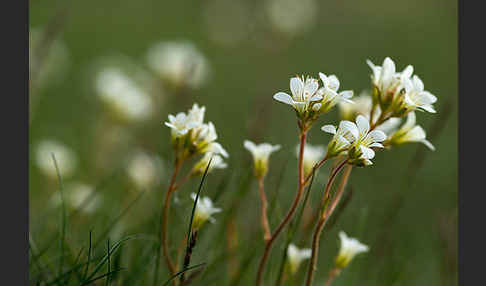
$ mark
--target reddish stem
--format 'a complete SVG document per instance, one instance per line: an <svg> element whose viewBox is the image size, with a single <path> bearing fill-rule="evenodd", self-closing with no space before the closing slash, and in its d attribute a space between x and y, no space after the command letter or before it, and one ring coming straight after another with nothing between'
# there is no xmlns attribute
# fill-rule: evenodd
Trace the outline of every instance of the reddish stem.
<svg viewBox="0 0 486 286"><path fill-rule="evenodd" d="M262 281L266 260L267 260L272 246L274 242L285 226L286 226L293 216L296 210L304 189L305 183L303 164L303 158L305 145L306 141L307 131L303 131L300 136L300 148L299 152L298 173L298 188L297 193L293 202L286 216L285 217L274 231L270 238L266 243L264 253L260 261L257 274L256 285L260 286Z"/></svg>

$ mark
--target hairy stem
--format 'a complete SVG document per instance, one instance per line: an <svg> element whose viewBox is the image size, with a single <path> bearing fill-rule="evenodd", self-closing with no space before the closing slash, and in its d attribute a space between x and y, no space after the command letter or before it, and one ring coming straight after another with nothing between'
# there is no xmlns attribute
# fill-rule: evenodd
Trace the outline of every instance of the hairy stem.
<svg viewBox="0 0 486 286"><path fill-rule="evenodd" d="M331 208L326 208L326 205L329 199L330 190L337 175L342 169L348 160L344 160L334 169L329 178L324 193L323 198L321 202L320 208L322 211L322 215L320 215L315 231L313 235L312 246L312 253L311 258L308 269L307 274L306 286L311 286L314 276L316 268L317 260L317 256L319 249L319 240L323 229L329 217L332 212L328 212L327 209L335 209L332 206L336 207L337 201L340 197L340 194L337 195L335 200L331 204Z"/></svg>
<svg viewBox="0 0 486 286"><path fill-rule="evenodd" d="M298 172L298 188L297 193L293 202L286 216L277 227L274 231L269 240L266 242L264 252L259 264L256 281L256 285L259 286L261 285L266 261L267 260L272 246L274 242L285 226L286 226L293 216L296 210L304 189L305 183L304 173L303 166L303 160L304 150L306 141L307 131L302 131L300 137L300 147L299 151Z"/></svg>
<svg viewBox="0 0 486 286"><path fill-rule="evenodd" d="M264 180L263 176L258 179L259 193L262 206L261 207L261 220L264 236L264 241L268 241L271 237L271 233L267 215L267 200L264 189Z"/></svg>

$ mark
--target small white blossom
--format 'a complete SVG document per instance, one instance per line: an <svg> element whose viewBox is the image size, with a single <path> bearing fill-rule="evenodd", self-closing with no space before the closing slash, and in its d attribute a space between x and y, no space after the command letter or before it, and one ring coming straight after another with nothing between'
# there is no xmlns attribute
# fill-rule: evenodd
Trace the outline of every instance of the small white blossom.
<svg viewBox="0 0 486 286"><path fill-rule="evenodd" d="M418 142L422 143L432 150L435 150L435 148L426 138L426 133L422 127L416 124L416 116L414 112L412 112L407 115L407 119L404 125L399 128L398 130L391 134L386 141L392 145L397 145L412 142Z"/></svg>
<svg viewBox="0 0 486 286"><path fill-rule="evenodd" d="M213 203L212 200L208 197L204 197L200 196L196 204L196 207L194 215L193 224L194 229L198 229L208 220L213 223L215 222L215 219L211 216L215 213L221 212L221 210L222 209L213 207ZM191 197L195 202L197 196L195 193L191 193Z"/></svg>
<svg viewBox="0 0 486 286"><path fill-rule="evenodd" d="M96 83L96 89L101 99L120 116L133 121L146 119L150 117L153 112L152 108L153 104L151 97L132 79L126 74L119 69L114 67L108 67L103 69L97 74Z"/></svg>
<svg viewBox="0 0 486 286"><path fill-rule="evenodd" d="M429 92L424 90L424 84L416 74L412 78L413 70L413 66L409 65L401 72L395 72L395 63L388 56L384 61L382 66L375 66L371 61L367 60L368 65L370 66L373 72L372 79L374 87L374 96L377 101L386 112L390 111L397 116L401 117L409 112L416 110L424 110L432 113L436 113L433 105L438 99Z"/></svg>
<svg viewBox="0 0 486 286"><path fill-rule="evenodd" d="M361 243L355 238L351 238L346 235L342 230L339 234L341 245L339 253L336 259L336 266L341 269L347 266L352 259L358 254L363 252L367 252L369 249L369 247Z"/></svg>
<svg viewBox="0 0 486 286"><path fill-rule="evenodd" d="M321 130L334 135L328 145L327 149L327 153L329 157L333 157L345 152L358 137L359 133L358 129L355 123L350 121L344 120L339 123L339 127L336 131L336 127L332 125L325 125L321 127Z"/></svg>
<svg viewBox="0 0 486 286"><path fill-rule="evenodd" d="M320 88L316 93L321 96L322 100L318 103L313 106L313 110L319 110L320 113L325 113L329 111L333 107L337 104L343 102L353 104L353 102L349 99L353 97L353 91L349 90L338 92L339 86L340 88L340 83L338 79L335 75L331 75L327 76L323 73L319 73L319 76L323 83L323 87Z"/></svg>
<svg viewBox="0 0 486 286"><path fill-rule="evenodd" d="M297 271L302 261L311 257L312 251L311 249L301 249L297 248L294 244L290 243L287 249L287 255L291 274L295 274Z"/></svg>
<svg viewBox="0 0 486 286"><path fill-rule="evenodd" d="M405 94L403 103L407 110L424 110L431 113L436 113L435 109L434 109L433 105L437 100L436 96L435 96L429 92L424 90L424 85L421 79L415 74L412 79L412 84L410 90Z"/></svg>
<svg viewBox="0 0 486 286"><path fill-rule="evenodd" d="M199 107L197 103L194 103L192 108L188 112L188 114L181 112L177 113L176 116L169 114L168 119L170 120L167 122L164 124L170 128L171 128L173 138L181 137L187 134L190 130L201 126L203 123L205 111L205 106ZM205 129L209 128L207 125Z"/></svg>
<svg viewBox="0 0 486 286"><path fill-rule="evenodd" d="M274 95L273 98L278 101L292 106L301 116L310 109L312 103L322 100L322 95L316 94L319 87L318 81L311 77L307 77L304 81L304 76L301 77L292 77L290 80L290 88L292 96L284 92L279 92Z"/></svg>
<svg viewBox="0 0 486 286"><path fill-rule="evenodd" d="M380 143L386 139L386 135L383 131L379 130L374 130L370 131L370 127L369 122L364 116L358 115L356 119L356 125L358 129L359 133L358 137L354 142L348 153L352 163L359 165L372 165L371 159L374 159L375 153L372 148L383 148L384 146Z"/></svg>
<svg viewBox="0 0 486 286"><path fill-rule="evenodd" d="M151 69L157 73L161 78L176 87L185 86L193 88L198 88L202 86L207 79L209 74L209 68L207 60L203 55L192 43L184 41L178 42L164 42L156 44L151 48L149 50L147 54L147 62Z"/></svg>
<svg viewBox="0 0 486 286"><path fill-rule="evenodd" d="M304 168L304 172L306 176L310 174L311 173L314 166L316 164L324 157L326 151L324 146L314 146L310 144L306 144L304 150L303 162ZM296 154L298 158L300 151L300 145L296 145Z"/></svg>
<svg viewBox="0 0 486 286"><path fill-rule="evenodd" d="M273 145L266 143L264 143L257 145L251 141L245 139L244 143L244 147L251 152L254 160L255 174L258 177L264 177L268 170L268 162L270 154L280 149L282 147L279 145Z"/></svg>
<svg viewBox="0 0 486 286"><path fill-rule="evenodd" d="M57 162L60 173L63 177L68 177L72 175L77 167L78 161L76 154L70 148L63 144L54 140L45 140L38 143L35 152L35 157L36 163L39 169L46 175L52 178L57 178L57 173L52 156L52 152L54 154Z"/></svg>
<svg viewBox="0 0 486 286"><path fill-rule="evenodd" d="M200 107L195 103L191 109L187 113L181 112L174 116L169 114L169 121L164 124L172 129L171 130L172 139L176 149L187 148L189 154L197 153L202 154L209 152L221 155L224 157L228 157L228 152L218 143L214 141L218 138L214 124L212 122L204 123L205 106Z"/></svg>

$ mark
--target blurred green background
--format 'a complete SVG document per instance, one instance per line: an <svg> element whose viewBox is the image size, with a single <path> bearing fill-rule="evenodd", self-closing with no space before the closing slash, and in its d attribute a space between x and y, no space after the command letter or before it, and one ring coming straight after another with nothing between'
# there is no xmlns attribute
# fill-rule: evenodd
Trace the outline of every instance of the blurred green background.
<svg viewBox="0 0 486 286"><path fill-rule="evenodd" d="M193 259L194 263L206 261L209 265L201 278L194 281L194 285L252 285L263 246L260 236L258 192L254 181L245 190L244 181L250 171L251 156L242 146L245 139L282 145L282 149L272 155L266 189L268 198L275 198L277 181L281 183L274 212L269 214L273 229L287 209L295 193L297 128L294 112L271 99L277 91L289 92L289 78L297 74L316 76L318 72L338 75L342 89L352 89L357 96L361 90L370 88L370 70L365 61L369 59L379 65L387 55L396 61L398 71L410 64L425 83L425 89L437 96L437 114L417 112L417 118L438 150L433 153L420 144L411 144L377 153L372 167L354 169L349 185L352 196L335 224L323 233L315 286L323 283L338 251L338 231L342 230L370 246L369 253L358 256L332 285L457 285L457 2L448 0L368 1L242 1L207 0L203 1L34 1L30 2L31 55L29 196L31 242L38 251L46 249L42 259L45 266L57 264L59 246L51 240L58 235L60 207L54 203L58 185L57 178L39 167L36 150L43 140L55 140L70 148L77 159L72 172L63 176L67 191L74 182L97 187L95 194L99 205L91 211L80 211L69 217L67 236L72 260L83 246L86 250L91 229L96 240L106 231L112 241L122 235L142 233L147 235L147 242L134 240L122 247L117 261L126 269L113 278L121 285L151 285L154 260L154 241L158 234L159 213L171 171L170 132L163 124L168 115L187 110L196 102L206 107L206 120L215 123L220 142L229 152L228 168L211 172L202 194L212 197L224 211L215 215L216 223L207 225L201 235ZM206 80L197 88L176 89L160 80L147 63L147 52L155 43L169 41L189 41L206 59L209 72ZM118 115L98 95L95 85L97 72L109 63L119 66L134 77L151 98L152 113L143 119L129 120ZM171 246L175 252L186 231L191 202L189 195L199 184L196 178L178 192L172 216ZM128 171L131 153L138 151L149 154L156 171L150 182L143 186L134 182ZM310 133L308 142L314 145L326 145L330 137L318 129L325 124L337 124L340 115L336 109L321 117ZM269 284L275 280L283 242L282 237L274 247L266 278ZM318 204L327 173L324 169L319 174L310 200L313 207ZM295 242L299 247L310 247L310 234L303 232ZM143 194L120 220L115 220L144 190ZM231 239L238 250L234 253L228 252L226 239ZM31 278L36 281L42 271L31 265ZM161 260L160 280L165 280L168 275ZM305 262L296 281L301 281L307 267ZM231 274L242 269L237 282ZM104 240L96 250L103 254ZM40 31L35 43L33 31Z"/></svg>

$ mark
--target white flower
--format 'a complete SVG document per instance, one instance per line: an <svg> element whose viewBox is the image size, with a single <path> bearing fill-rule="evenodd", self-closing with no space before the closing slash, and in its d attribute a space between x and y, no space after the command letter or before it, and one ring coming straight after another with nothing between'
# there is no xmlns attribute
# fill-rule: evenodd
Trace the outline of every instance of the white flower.
<svg viewBox="0 0 486 286"><path fill-rule="evenodd" d="M426 138L426 133L422 127L416 124L416 116L414 112L410 112L407 117L407 119L404 125L396 131L390 135L387 141L393 145L397 145L406 143L411 142L418 142L422 143L432 150L435 150L435 148Z"/></svg>
<svg viewBox="0 0 486 286"><path fill-rule="evenodd" d="M165 125L171 128L173 138L181 137L187 134L190 130L203 125L204 116L205 112L205 106L199 107L198 103L194 103L192 108L189 110L187 115L183 112L179 112L176 116L169 114L168 118L170 122L165 122ZM204 129L210 128L209 126L205 126ZM214 126L211 127L214 129Z"/></svg>
<svg viewBox="0 0 486 286"><path fill-rule="evenodd" d="M103 69L97 74L96 83L96 89L101 99L119 115L130 120L143 120L149 118L153 112L152 108L153 104L151 97L127 75L119 69L114 67L108 67Z"/></svg>
<svg viewBox="0 0 486 286"><path fill-rule="evenodd" d="M76 209L86 213L92 213L100 207L102 202L100 196L94 192L94 187L90 186L90 185L78 182L67 184L63 195L66 206L72 209ZM52 197L50 203L56 207L61 205L61 196L60 192L56 192Z"/></svg>
<svg viewBox="0 0 486 286"><path fill-rule="evenodd" d="M304 80L303 76L301 77L292 77L290 80L290 87L292 96L284 92L278 92L272 97L276 100L292 106L301 116L308 111L312 103L321 100L322 96L316 93L319 87L318 81L314 78L308 77Z"/></svg>
<svg viewBox="0 0 486 286"><path fill-rule="evenodd" d="M295 35L303 32L313 24L315 23L316 17L318 12L317 2L314 0L302 0L298 1L290 0L266 0L266 12L271 25L279 31L291 35Z"/></svg>
<svg viewBox="0 0 486 286"><path fill-rule="evenodd" d="M204 173L211 158L212 157L211 163L208 170L208 173L212 171L214 169L223 169L227 167L227 165L224 161L223 159L220 155L216 155L211 152L207 152L199 161L195 163L194 167L192 172L195 174L202 174Z"/></svg>
<svg viewBox="0 0 486 286"><path fill-rule="evenodd" d="M156 44L147 52L147 62L151 69L157 73L160 77L175 86L188 86L192 88L199 88L207 79L209 72L209 67L206 59L196 48L192 43L184 41L178 42L165 42Z"/></svg>
<svg viewBox="0 0 486 286"><path fill-rule="evenodd" d="M424 85L421 79L415 74L412 79L412 84L410 90L405 94L403 103L407 110L424 110L431 113L436 113L435 109L434 109L433 105L437 100L436 96L435 96L429 92L424 90Z"/></svg>
<svg viewBox="0 0 486 286"><path fill-rule="evenodd" d="M327 147L327 151L329 158L336 156L347 150L351 145L359 136L359 132L357 127L355 123L350 121L344 120L341 121L337 130L335 126L331 125L325 125L321 127L321 130L325 132L330 133L334 135Z"/></svg>
<svg viewBox="0 0 486 286"><path fill-rule="evenodd" d="M291 274L295 274L297 271L302 261L311 257L312 251L311 249L298 249L295 245L291 243L288 247L287 250L287 255Z"/></svg>
<svg viewBox="0 0 486 286"><path fill-rule="evenodd" d="M395 62L388 57L386 57L383 62L382 66L376 66L369 60L367 60L367 64L371 67L373 73L371 77L375 89L373 94L382 107L386 109L391 106L392 102L397 100L410 84L410 78L413 72L413 66L409 65L401 72L396 72Z"/></svg>
<svg viewBox="0 0 486 286"><path fill-rule="evenodd" d="M380 143L386 139L386 135L383 131L379 130L374 130L370 131L370 127L369 122L363 115L358 115L356 119L356 126L358 130L359 134L353 144L348 153L352 163L359 165L372 165L371 159L374 159L375 153L372 148L383 148L384 146Z"/></svg>
<svg viewBox="0 0 486 286"><path fill-rule="evenodd" d="M213 207L213 203L209 197L204 197L200 196L198 199L194 215L193 224L194 229L198 229L208 220L213 223L215 222L215 219L211 216L215 213L221 212L221 210L222 209ZM197 196L195 193L191 193L191 197L195 202Z"/></svg>
<svg viewBox="0 0 486 286"><path fill-rule="evenodd" d="M342 230L339 235L341 241L341 245L339 253L336 259L336 266L341 269L347 266L352 259L358 254L363 252L367 252L369 249L369 247L361 243L355 238L351 238L346 235Z"/></svg>
<svg viewBox="0 0 486 286"><path fill-rule="evenodd" d="M280 149L281 145L272 145L267 143L263 143L258 145L248 140L244 140L244 147L251 152L254 160L255 172L256 177L264 177L268 169L268 162L270 154Z"/></svg>
<svg viewBox="0 0 486 286"><path fill-rule="evenodd" d="M303 162L304 168L304 172L306 176L311 173L314 166L317 163L324 157L326 151L324 146L313 146L310 144L306 144L304 150ZM296 154L298 158L300 151L300 145L296 145Z"/></svg>
<svg viewBox="0 0 486 286"><path fill-rule="evenodd" d="M74 172L77 166L78 160L76 155L70 148L63 144L54 140L45 140L38 143L35 151L35 155L36 163L39 169L46 175L52 178L56 178L57 174L53 159L51 153L54 153L58 166L60 173L63 177L67 177L71 176Z"/></svg>
<svg viewBox="0 0 486 286"><path fill-rule="evenodd" d="M127 170L126 170L129 177L135 184L139 188L146 188L151 186L157 183L160 176L160 160L156 157L148 154L142 151L138 151L133 154L128 163Z"/></svg>
<svg viewBox="0 0 486 286"><path fill-rule="evenodd" d="M214 124L212 122L204 123L205 106L200 107L195 103L188 113L181 112L174 116L169 114L169 121L164 124L172 129L171 130L172 139L176 149L187 149L189 155L196 153L203 154L207 152L210 152L221 155L224 157L228 157L228 153L226 151L219 143L215 142L218 137L216 131Z"/></svg>
<svg viewBox="0 0 486 286"><path fill-rule="evenodd" d="M338 79L335 75L331 75L327 76L323 73L319 73L319 77L320 77L323 83L323 87L318 90L317 94L321 96L322 100L318 103L313 106L313 110L319 110L320 113L325 113L329 111L333 107L340 102L353 103L350 99L353 95L353 91L349 90L338 92L339 87L340 83Z"/></svg>
<svg viewBox="0 0 486 286"><path fill-rule="evenodd" d="M340 111L340 115L341 119L346 120L354 121L357 115L360 114L368 118L370 114L372 107L372 100L371 96L368 91L362 91L359 95L353 98L354 103L350 103L346 101L341 101L338 105ZM375 113L374 117L376 120L377 116ZM375 110L378 111L378 109Z"/></svg>

